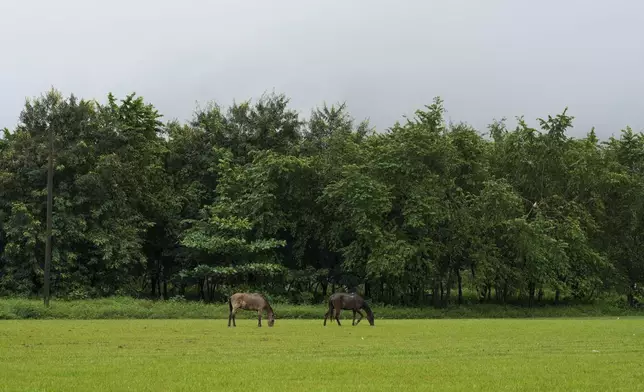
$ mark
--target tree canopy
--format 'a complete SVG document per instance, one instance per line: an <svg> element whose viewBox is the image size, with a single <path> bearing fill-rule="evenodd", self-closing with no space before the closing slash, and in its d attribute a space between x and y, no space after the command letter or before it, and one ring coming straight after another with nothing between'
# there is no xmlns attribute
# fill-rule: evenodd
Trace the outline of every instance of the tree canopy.
<svg viewBox="0 0 644 392"><path fill-rule="evenodd" d="M492 122L483 133L464 123L446 123L441 98L381 132L376 132L367 121L355 122L344 104L315 108L306 119L291 108L285 94L269 94L224 108L215 102L197 109L191 122L163 121L155 107L134 94L118 99L109 93L104 102L80 99L53 90L27 101L15 129L5 129L0 140L0 295L39 295L43 287L48 131L55 134L52 282L52 293L57 297L79 298L121 295L164 297L178 296L215 300L243 287L260 290L293 302L318 302L333 289L357 290L373 301L388 304L430 304L440 306L467 301L517 302L530 305L542 301L588 301L605 294L620 294L633 306L642 297L644 272L644 135L627 127L617 136L601 142L591 129L583 139L567 135L575 119L566 108L559 114L536 119L537 129L520 116L516 129L508 129L504 120Z"/></svg>

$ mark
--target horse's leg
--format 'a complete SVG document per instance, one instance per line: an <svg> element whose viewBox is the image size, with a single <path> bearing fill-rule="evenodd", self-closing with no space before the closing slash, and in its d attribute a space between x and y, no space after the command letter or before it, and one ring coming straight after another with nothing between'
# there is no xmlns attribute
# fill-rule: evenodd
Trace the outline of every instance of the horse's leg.
<svg viewBox="0 0 644 392"><path fill-rule="evenodd" d="M341 326L340 319L339 321L339 316L341 312L341 309L335 309L335 318L338 325Z"/></svg>
<svg viewBox="0 0 644 392"><path fill-rule="evenodd" d="M327 321L327 317L332 320L333 319L333 315L334 307L331 305L330 305L327 312L326 312L324 317L324 321L323 325L326 326Z"/></svg>
<svg viewBox="0 0 644 392"><path fill-rule="evenodd" d="M237 308L233 308L232 315L233 328L234 327L236 327L236 313L238 309Z"/></svg>
<svg viewBox="0 0 644 392"><path fill-rule="evenodd" d="M262 309L258 310L258 327L262 327L261 326L262 310L260 310Z"/></svg>
<svg viewBox="0 0 644 392"><path fill-rule="evenodd" d="M356 322L356 311L354 308L352 311L353 315L352 326L355 326L356 325L355 320Z"/></svg>
<svg viewBox="0 0 644 392"><path fill-rule="evenodd" d="M360 309L355 310L360 314L360 317L355 324L357 326L364 316L364 315L361 311Z"/></svg>
<svg viewBox="0 0 644 392"><path fill-rule="evenodd" d="M233 313L231 309L229 313L228 323L228 327L231 327L231 322Z"/></svg>

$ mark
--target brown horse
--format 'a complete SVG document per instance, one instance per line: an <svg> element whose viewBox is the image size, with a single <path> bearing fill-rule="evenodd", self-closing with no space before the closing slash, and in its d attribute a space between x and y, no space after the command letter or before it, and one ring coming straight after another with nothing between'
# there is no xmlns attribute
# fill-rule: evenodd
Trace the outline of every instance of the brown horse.
<svg viewBox="0 0 644 392"><path fill-rule="evenodd" d="M335 318L338 325L341 326L339 316L342 310L353 310L353 320L352 325L355 326L359 323L364 316L360 309L364 309L367 314L367 318L371 326L374 326L374 316L372 311L362 297L354 293L349 294L345 293L334 293L329 298L329 306L328 310L325 314L324 322L324 326L326 326L327 318L331 319ZM356 312L360 314L360 318L356 323Z"/></svg>
<svg viewBox="0 0 644 392"><path fill-rule="evenodd" d="M229 299L229 310L230 310L228 322L228 327L231 327L231 320L234 328L236 327L235 318L235 314L239 309L246 310L254 310L258 312L258 327L261 327L261 320L263 312L266 311L268 319L268 326L270 327L274 326L275 316L272 308L264 296L257 293L234 293Z"/></svg>

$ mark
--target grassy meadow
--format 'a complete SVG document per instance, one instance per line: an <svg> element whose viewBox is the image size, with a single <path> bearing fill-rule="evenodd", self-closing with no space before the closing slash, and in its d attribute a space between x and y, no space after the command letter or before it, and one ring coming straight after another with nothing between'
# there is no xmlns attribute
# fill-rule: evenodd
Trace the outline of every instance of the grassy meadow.
<svg viewBox="0 0 644 392"><path fill-rule="evenodd" d="M0 320L0 390L5 391L241 391L260 390L305 391L478 390L497 391L508 390L589 391L593 390L630 391L644 390L644 317L560 319L377 320L373 329L365 322L353 328L345 311L343 327L333 324L322 327L322 320L277 320L274 328L257 328L255 320L238 317L237 328L227 328L225 319L194 320Z"/></svg>

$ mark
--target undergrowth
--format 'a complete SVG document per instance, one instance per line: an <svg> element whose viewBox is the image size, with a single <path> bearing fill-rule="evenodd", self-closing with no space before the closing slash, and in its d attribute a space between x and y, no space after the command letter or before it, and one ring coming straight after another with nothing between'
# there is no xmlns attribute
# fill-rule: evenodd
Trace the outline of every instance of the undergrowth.
<svg viewBox="0 0 644 392"><path fill-rule="evenodd" d="M15 298L0 298L0 319L189 319L227 319L229 306L225 303L208 303L176 300L160 301L136 299L125 297L111 297L113 298L78 300L52 300L48 309L43 305L42 300ZM431 307L416 307L372 306L376 319L418 319L441 318L519 318L542 317L591 317L614 316L644 316L644 309L629 308L618 302L607 302L598 304L543 306L530 308L510 305L488 304L480 304L453 306L439 309ZM274 303L272 305L278 319L322 319L327 305L297 305ZM240 311L237 318L255 318L257 313L248 311ZM351 318L351 311L343 311L343 318Z"/></svg>

